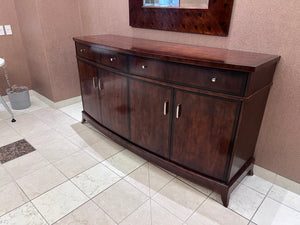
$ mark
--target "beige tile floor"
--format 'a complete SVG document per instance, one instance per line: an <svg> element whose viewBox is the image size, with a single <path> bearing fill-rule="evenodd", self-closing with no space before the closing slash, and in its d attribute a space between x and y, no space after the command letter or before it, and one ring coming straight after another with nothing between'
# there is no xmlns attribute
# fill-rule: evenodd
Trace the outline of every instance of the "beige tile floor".
<svg viewBox="0 0 300 225"><path fill-rule="evenodd" d="M9 115L0 104L0 147L25 137L25 139L38 150L6 163L0 166L0 225L44 225L48 224L75 225L111 225L115 224L128 225L174 225L178 224L195 225L300 225L300 196L263 179L257 176L246 177L231 195L230 203L228 208L222 207L219 195L206 188L197 185L164 170L148 162L108 139L87 124L80 124L82 104L78 103L59 109L50 108L33 95L32 99L32 106L28 109L15 112L17 123L11 123Z"/></svg>

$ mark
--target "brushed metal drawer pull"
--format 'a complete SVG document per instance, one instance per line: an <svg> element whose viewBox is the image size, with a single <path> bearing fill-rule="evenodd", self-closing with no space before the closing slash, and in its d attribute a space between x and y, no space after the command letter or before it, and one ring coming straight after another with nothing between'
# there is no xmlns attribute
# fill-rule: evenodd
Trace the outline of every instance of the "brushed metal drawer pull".
<svg viewBox="0 0 300 225"><path fill-rule="evenodd" d="M84 53L88 50L84 49L80 49L81 54L82 53Z"/></svg>
<svg viewBox="0 0 300 225"><path fill-rule="evenodd" d="M144 65L142 65L142 69L145 69L149 66Z"/></svg>
<svg viewBox="0 0 300 225"><path fill-rule="evenodd" d="M214 76L211 80L211 82L215 83L217 80L216 76L215 78Z"/></svg>
<svg viewBox="0 0 300 225"><path fill-rule="evenodd" d="M98 80L98 87L101 92L102 89L102 83L100 77Z"/></svg>
<svg viewBox="0 0 300 225"><path fill-rule="evenodd" d="M116 57L111 57L110 60L111 62L116 61Z"/></svg>
<svg viewBox="0 0 300 225"><path fill-rule="evenodd" d="M176 119L179 119L180 115L181 104L178 104L176 108Z"/></svg>
<svg viewBox="0 0 300 225"><path fill-rule="evenodd" d="M95 79L96 79L98 78L94 76L92 80L93 82L93 87L96 88L97 88Z"/></svg>
<svg viewBox="0 0 300 225"><path fill-rule="evenodd" d="M165 101L164 104L163 113L166 117L167 113L167 109L168 101Z"/></svg>

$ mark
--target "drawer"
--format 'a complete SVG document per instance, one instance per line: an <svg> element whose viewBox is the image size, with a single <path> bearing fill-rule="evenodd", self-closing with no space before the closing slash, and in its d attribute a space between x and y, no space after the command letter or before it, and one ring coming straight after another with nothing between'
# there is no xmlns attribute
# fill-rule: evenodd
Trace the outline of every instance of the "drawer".
<svg viewBox="0 0 300 225"><path fill-rule="evenodd" d="M95 62L111 67L125 71L127 70L126 61L126 55L123 55L115 52L102 49L98 47L85 45L77 43L76 44L76 52L78 56L82 57Z"/></svg>
<svg viewBox="0 0 300 225"><path fill-rule="evenodd" d="M140 57L130 56L129 61L129 72L133 74L156 79L159 80L166 81L178 84L181 84L192 87L200 88L208 90L241 96L243 96L247 80L248 73L244 72L226 70L220 69L208 68L199 66L195 66L183 64L150 59Z"/></svg>

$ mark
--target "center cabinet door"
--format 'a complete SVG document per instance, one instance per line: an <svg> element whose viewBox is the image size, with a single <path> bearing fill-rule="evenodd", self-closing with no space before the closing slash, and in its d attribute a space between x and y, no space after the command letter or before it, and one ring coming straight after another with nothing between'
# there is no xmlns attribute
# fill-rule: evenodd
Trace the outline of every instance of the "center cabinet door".
<svg viewBox="0 0 300 225"><path fill-rule="evenodd" d="M127 78L118 74L102 69L98 69L99 81L98 85L100 94L102 114L102 124L110 130L127 139L129 139L129 129L128 98L128 91L127 86L128 88Z"/></svg>
<svg viewBox="0 0 300 225"><path fill-rule="evenodd" d="M174 108L175 116L173 124L173 131L171 160L180 164L190 169L220 180L224 180L225 170L230 149L233 142L233 137L235 132L236 122L235 118L239 112L240 106L240 102L227 100L215 97L200 95L188 92L180 91L175 92Z"/></svg>
<svg viewBox="0 0 300 225"><path fill-rule="evenodd" d="M170 88L132 79L130 79L129 90L130 99L131 141L144 148L162 157L169 158L169 150L170 118L170 107L172 90Z"/></svg>

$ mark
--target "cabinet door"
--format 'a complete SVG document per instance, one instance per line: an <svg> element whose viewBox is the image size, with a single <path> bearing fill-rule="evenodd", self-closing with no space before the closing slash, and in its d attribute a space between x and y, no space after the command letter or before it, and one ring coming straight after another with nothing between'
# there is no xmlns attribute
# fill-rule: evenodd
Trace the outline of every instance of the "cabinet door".
<svg viewBox="0 0 300 225"><path fill-rule="evenodd" d="M169 109L171 102L172 89L157 85L156 85L141 81L130 79L129 91L130 99L130 113L131 141L144 148L158 155L169 158L169 144L170 122L170 114Z"/></svg>
<svg viewBox="0 0 300 225"><path fill-rule="evenodd" d="M95 67L81 61L78 61L78 66L80 78L81 93L83 102L83 108L86 113L87 113L96 120L100 122L101 122L100 104L99 99L99 95L97 83L98 83L97 73L97 69Z"/></svg>
<svg viewBox="0 0 300 225"><path fill-rule="evenodd" d="M225 170L231 147L233 143L233 137L235 132L236 122L240 107L240 103L219 98L207 96L181 91L175 91L175 97L174 108L175 114L173 130L172 147L171 160L180 164L188 168L206 175L222 180L224 180Z"/></svg>
<svg viewBox="0 0 300 225"><path fill-rule="evenodd" d="M129 139L129 129L128 98L128 89L127 78L123 76L102 69L98 69L99 81L98 85L100 89L101 107L102 111L102 124L109 129L126 138Z"/></svg>

